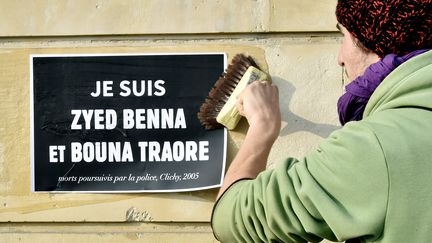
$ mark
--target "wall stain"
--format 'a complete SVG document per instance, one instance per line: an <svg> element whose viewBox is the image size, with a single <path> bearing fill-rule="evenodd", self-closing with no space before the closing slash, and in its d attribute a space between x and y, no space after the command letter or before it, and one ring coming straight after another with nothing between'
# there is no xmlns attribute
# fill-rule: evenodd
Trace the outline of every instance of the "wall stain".
<svg viewBox="0 0 432 243"><path fill-rule="evenodd" d="M145 210L141 212L137 208L133 207L132 207L128 209L126 213L126 221L129 222L152 222L153 220L153 218L149 212Z"/></svg>

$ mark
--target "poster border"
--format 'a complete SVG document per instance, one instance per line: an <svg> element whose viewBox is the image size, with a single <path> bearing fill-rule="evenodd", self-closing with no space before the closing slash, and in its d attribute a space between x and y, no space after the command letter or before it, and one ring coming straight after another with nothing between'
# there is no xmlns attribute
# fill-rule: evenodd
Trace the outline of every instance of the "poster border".
<svg viewBox="0 0 432 243"><path fill-rule="evenodd" d="M227 154L227 129L224 127L224 142L222 168L221 178L219 184L203 187L183 189L163 190L122 190L100 191L35 191L35 169L34 132L34 98L33 75L34 75L33 62L34 58L43 57L99 57L122 56L157 56L180 55L223 55L224 60L223 71L227 69L228 65L228 54L225 52L166 52L130 53L127 52L123 53L63 53L41 54L29 54L29 61L30 73L29 78L30 86L29 94L30 102L30 177L30 188L32 193L58 193L87 194L124 193L162 193L185 192L200 191L219 187L222 185L225 173Z"/></svg>

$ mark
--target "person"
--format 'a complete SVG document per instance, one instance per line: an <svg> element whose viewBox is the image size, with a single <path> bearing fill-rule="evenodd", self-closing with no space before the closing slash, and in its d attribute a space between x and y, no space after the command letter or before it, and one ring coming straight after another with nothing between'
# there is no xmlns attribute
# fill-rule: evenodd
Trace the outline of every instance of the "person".
<svg viewBox="0 0 432 243"><path fill-rule="evenodd" d="M279 106L278 87L268 82L256 82L249 85L237 99L237 109L248 121L249 127L243 143L228 169L212 213L212 226L215 237L222 242L318 242L325 238L331 241L396 243L401 242L430 242L432 238L432 186L432 103L432 36L432 0L339 0L336 7L338 26L343 35L338 61L352 81L346 86L346 91L338 101L338 113L343 126L321 142L317 149L309 152L302 158L288 158L278 163L275 168L265 170L267 159L281 127L281 116Z"/></svg>

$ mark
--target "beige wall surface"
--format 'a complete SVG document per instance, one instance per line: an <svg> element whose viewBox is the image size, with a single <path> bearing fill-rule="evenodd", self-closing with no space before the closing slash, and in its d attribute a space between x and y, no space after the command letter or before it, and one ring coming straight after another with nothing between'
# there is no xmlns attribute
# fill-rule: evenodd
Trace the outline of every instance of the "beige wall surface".
<svg viewBox="0 0 432 243"><path fill-rule="evenodd" d="M297 31L302 32L312 32L335 31L334 13L336 0L323 0L319 1L309 0L303 1L281 0L244 0L240 1L226 0L89 0L58 1L54 0L17 0L13 1L3 0L0 3L0 15L3 19L0 23L0 36L68 36L91 35L121 35L195 33L245 33Z"/></svg>
<svg viewBox="0 0 432 243"><path fill-rule="evenodd" d="M73 0L57 1L53 0L17 1L0 0L0 144L0 242L215 242L209 223L211 211L216 193L216 189L194 192L154 194L72 194L30 193L30 172L29 55L33 54L185 52L226 52L229 58L239 52L251 54L271 76L274 83L279 86L282 115L282 129L269 158L269 167L289 156L300 157L315 147L337 127L336 101L343 91L344 80L341 69L336 62L340 39L335 29L336 21L334 17L335 0L314 1L272 0L250 0L240 1L218 0ZM228 163L232 160L244 137L248 124L243 120L239 127L228 133Z"/></svg>

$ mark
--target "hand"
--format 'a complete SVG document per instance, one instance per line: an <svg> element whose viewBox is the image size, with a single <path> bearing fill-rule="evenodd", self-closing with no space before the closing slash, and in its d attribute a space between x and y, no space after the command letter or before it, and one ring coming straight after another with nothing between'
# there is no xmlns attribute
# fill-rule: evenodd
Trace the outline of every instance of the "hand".
<svg viewBox="0 0 432 243"><path fill-rule="evenodd" d="M281 123L281 116L279 104L279 94L277 86L267 81L258 81L250 84L246 88L237 98L236 107L241 115L247 118L250 128L248 129L257 129L262 136L266 136L274 141L277 137L280 131Z"/></svg>
<svg viewBox="0 0 432 243"><path fill-rule="evenodd" d="M279 96L277 86L266 81L262 82L258 81L247 86L245 90L237 97L236 107L240 114L246 117L250 126L242 145L232 162L228 170L221 188L218 195L218 199L224 193L231 184L243 178L255 178L261 171L265 170L269 153L274 142L279 134L281 123L281 117L279 105Z"/></svg>

